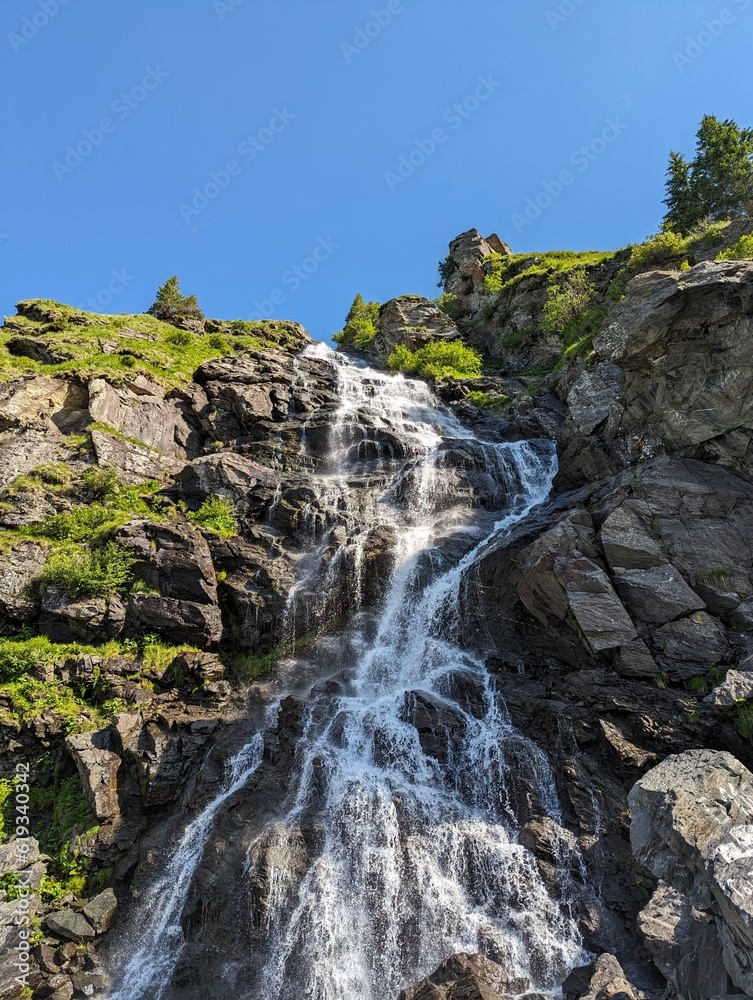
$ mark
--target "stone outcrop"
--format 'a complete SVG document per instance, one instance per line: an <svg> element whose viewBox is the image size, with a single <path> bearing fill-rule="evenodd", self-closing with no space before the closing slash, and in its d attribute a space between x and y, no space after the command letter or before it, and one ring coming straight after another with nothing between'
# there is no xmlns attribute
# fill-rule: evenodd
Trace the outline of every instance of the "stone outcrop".
<svg viewBox="0 0 753 1000"><path fill-rule="evenodd" d="M632 815L630 834L634 853L659 881L648 906L639 914L639 927L659 969L684 997L695 1000L737 991L753 994L753 864L750 857L753 840L753 774L729 753L695 749L667 759L647 773L632 789L629 798Z"/></svg>
<svg viewBox="0 0 753 1000"><path fill-rule="evenodd" d="M440 965L436 971L416 985L402 990L398 1000L506 1000L512 996L527 995L532 999L539 994L529 994L530 984L529 980L510 977L500 965L482 955L460 953L450 957Z"/></svg>
<svg viewBox="0 0 753 1000"><path fill-rule="evenodd" d="M380 362L384 363L396 345L401 344L412 350L416 350L430 341L439 340L454 340L460 338L460 332L445 313L440 310L429 300L419 296L409 295L390 300L381 307L377 323L377 332L370 349Z"/></svg>

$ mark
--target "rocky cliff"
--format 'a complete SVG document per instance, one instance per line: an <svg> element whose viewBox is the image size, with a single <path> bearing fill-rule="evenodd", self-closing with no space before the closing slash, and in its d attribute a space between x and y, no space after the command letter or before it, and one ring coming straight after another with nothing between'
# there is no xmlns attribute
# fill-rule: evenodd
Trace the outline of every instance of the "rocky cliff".
<svg viewBox="0 0 753 1000"><path fill-rule="evenodd" d="M4 811L12 818L15 763L28 761L33 836L21 870L12 838L0 850L5 999L21 996L24 983L13 983L14 918L28 883L32 940L28 985L40 997L90 996L104 987L102 963L159 870L160 846L215 795L225 759L262 727L268 734L253 793L221 818L206 866L193 885L183 927L203 950L179 966L175 996L191 996L192 977L213 974L214 925L250 921L251 940L260 941L280 856L299 881L321 835L315 811L307 811L293 841L275 827L275 804L288 787L311 684L291 656L379 603L394 569L396 530L373 500L388 462L414 462L403 428L371 414L340 424L344 391L336 370L297 324L208 322L200 329L177 329L147 317L99 317L53 303L22 302L0 335L0 682ZM753 767L753 496L750 345L753 341L753 261L714 259L743 232L740 226L695 237L680 253L656 245L609 254L516 256L500 239L465 233L451 244L441 301L403 297L383 306L370 357L382 366L395 345L459 340L483 352L484 376L434 387L473 438L441 445L447 503L433 495L437 511L459 502L478 520L500 507L498 484L479 441L555 440L560 465L551 497L509 532L490 537L465 571L458 607L462 643L485 662L513 725L545 752L562 810L558 827L524 776L513 807L521 841L554 899L562 896L561 837L568 835L578 863L573 914L592 962L566 979L566 996L659 995L667 986L690 999L751 991L747 831L752 822L748 768ZM408 1000L486 1000L530 991L498 955L456 955L403 995ZM418 690L404 709L426 753L446 767L467 726L464 716ZM230 905L228 874L254 843L251 914ZM448 520L433 558L451 565L463 556L462 533ZM293 691L271 726L262 720L262 704L271 688ZM323 489L334 444L348 456L348 477ZM316 697L335 697L342 681L319 680ZM452 694L472 717L480 694Z"/></svg>

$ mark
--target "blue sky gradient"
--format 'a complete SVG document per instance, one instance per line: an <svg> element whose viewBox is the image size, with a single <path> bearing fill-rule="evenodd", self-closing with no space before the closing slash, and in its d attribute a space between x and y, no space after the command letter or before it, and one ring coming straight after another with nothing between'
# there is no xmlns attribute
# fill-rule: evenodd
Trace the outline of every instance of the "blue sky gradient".
<svg viewBox="0 0 753 1000"><path fill-rule="evenodd" d="M705 112L753 126L748 67L753 38L753 0L382 0L314 4L307 0L32 0L7 0L0 9L0 98L5 141L0 166L0 312L8 315L22 297L53 298L105 312L143 312L166 277L177 272L185 293L195 293L207 315L229 318L271 316L299 320L320 340L338 330L355 292L380 301L407 292L436 296L436 266L454 235L473 226L504 238L515 249L607 249L642 240L659 226L667 155L671 147L692 153L694 132Z"/></svg>

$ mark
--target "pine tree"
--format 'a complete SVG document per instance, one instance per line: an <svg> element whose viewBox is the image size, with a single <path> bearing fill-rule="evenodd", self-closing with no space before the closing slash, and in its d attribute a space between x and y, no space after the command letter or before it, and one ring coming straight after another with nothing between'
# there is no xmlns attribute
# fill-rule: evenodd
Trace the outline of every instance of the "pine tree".
<svg viewBox="0 0 753 1000"><path fill-rule="evenodd" d="M204 319L204 314L200 308L195 295L183 296L181 292L180 283L177 276L172 276L158 289L157 297L147 313L165 322L175 323L185 319Z"/></svg>
<svg viewBox="0 0 753 1000"><path fill-rule="evenodd" d="M696 223L694 199L691 183L691 166L681 153L671 151L666 182L666 195L664 202L668 209L663 221L663 230L680 233L685 233Z"/></svg>
<svg viewBox="0 0 753 1000"><path fill-rule="evenodd" d="M663 228L686 235L695 225L705 220L720 220L750 214L753 210L753 130L740 128L733 120L721 121L714 116L705 115L696 135L695 158L689 163L677 152L670 153L664 204L668 210L663 221Z"/></svg>

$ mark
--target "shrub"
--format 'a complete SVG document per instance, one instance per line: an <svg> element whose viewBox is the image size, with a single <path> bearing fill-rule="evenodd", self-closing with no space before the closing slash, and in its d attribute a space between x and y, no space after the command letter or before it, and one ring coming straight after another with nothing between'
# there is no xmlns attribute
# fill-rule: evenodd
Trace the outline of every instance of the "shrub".
<svg viewBox="0 0 753 1000"><path fill-rule="evenodd" d="M549 333L563 333L565 329L583 316L595 294L595 288L588 278L584 269L576 269L567 274L562 283L554 285L550 288L542 315L542 328Z"/></svg>
<svg viewBox="0 0 753 1000"><path fill-rule="evenodd" d="M482 357L477 351L464 345L460 340L447 341L440 340L428 343L414 352L404 345L396 345L388 359L390 369L429 379L438 379L451 378L460 379L478 377L482 372Z"/></svg>
<svg viewBox="0 0 753 1000"><path fill-rule="evenodd" d="M216 495L208 498L203 502L198 511L189 514L189 520L194 524L199 527L212 532L224 538L228 538L237 535L238 531L232 503L226 497Z"/></svg>
<svg viewBox="0 0 753 1000"><path fill-rule="evenodd" d="M435 302L436 306L452 319L458 319L462 316L464 311L459 299L455 294L444 292Z"/></svg>
<svg viewBox="0 0 753 1000"><path fill-rule="evenodd" d="M88 596L105 597L125 589L131 577L131 570L134 560L125 550L113 543L108 543L100 548L88 549L68 547L53 553L37 579L38 585L42 591L53 585L59 587L72 598Z"/></svg>
<svg viewBox="0 0 753 1000"><path fill-rule="evenodd" d="M457 266L456 262L452 255L448 253L447 257L438 262L437 268L439 279L436 287L444 288L447 282Z"/></svg>
<svg viewBox="0 0 753 1000"><path fill-rule="evenodd" d="M167 342L176 346L185 347L189 346L192 342L193 338L190 332L183 330L177 330L169 334L166 337Z"/></svg>
<svg viewBox="0 0 753 1000"><path fill-rule="evenodd" d="M101 467L97 466L90 466L80 475L84 489L90 496L97 500L103 500L110 499L118 493L121 484L115 469L110 466Z"/></svg>
<svg viewBox="0 0 753 1000"><path fill-rule="evenodd" d="M94 533L104 525L115 521L116 517L112 509L101 504L94 504L87 507L78 507L68 512L47 516L40 522L27 526L23 532L34 537L42 537L57 541L83 542L89 540Z"/></svg>
<svg viewBox="0 0 753 1000"><path fill-rule="evenodd" d="M731 247L719 254L716 259L719 260L734 260L753 259L753 234L744 235Z"/></svg>

